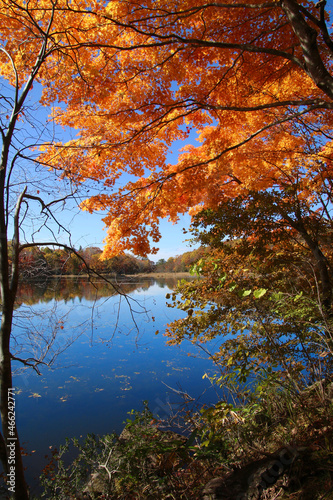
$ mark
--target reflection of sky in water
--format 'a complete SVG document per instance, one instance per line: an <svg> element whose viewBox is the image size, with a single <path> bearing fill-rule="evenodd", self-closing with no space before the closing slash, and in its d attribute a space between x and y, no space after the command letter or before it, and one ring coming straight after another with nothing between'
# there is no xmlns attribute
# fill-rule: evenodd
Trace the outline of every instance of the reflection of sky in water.
<svg viewBox="0 0 333 500"><path fill-rule="evenodd" d="M164 418L167 403L181 403L180 397L166 386L185 391L192 397L208 402L214 398L214 392L207 381L202 379L204 372L213 370L212 363L202 358L202 353L188 343L179 347L167 346L163 332L166 324L185 313L166 307L165 295L169 289L154 283L149 289L138 289L130 295L135 301L131 303L132 309L138 312L134 314L135 323L127 303L123 298L119 306L119 297L103 298L97 301L92 311L92 302L85 299L58 302L54 319L67 314L66 320L60 333L63 338L75 334L75 325L81 323L83 332L76 342L60 355L57 361L57 370L42 369L42 377L29 370L15 377L14 384L21 391L17 398L17 421L22 444L29 451L36 450L27 461L30 469L27 473L28 481L40 471L42 458L50 451L49 446L59 446L67 437L84 435L88 433L102 434L114 431L121 432L128 410L142 408L142 400L148 400L152 410ZM36 304L34 320L37 326L40 319L38 312L52 310L53 304ZM118 330L115 329L118 316ZM190 351L194 356L187 356ZM94 320L91 325L92 312Z"/></svg>

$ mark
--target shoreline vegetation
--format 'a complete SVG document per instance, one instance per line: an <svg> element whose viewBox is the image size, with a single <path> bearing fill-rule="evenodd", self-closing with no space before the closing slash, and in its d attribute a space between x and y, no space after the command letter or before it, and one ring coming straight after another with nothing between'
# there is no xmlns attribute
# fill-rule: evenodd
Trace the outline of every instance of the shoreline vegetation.
<svg viewBox="0 0 333 500"><path fill-rule="evenodd" d="M303 500L329 500L333 498L331 458L332 453L331 446L333 434L333 414L331 406L333 384L322 381L311 386L294 397L292 402L290 393L283 391L279 393L268 392L259 405L255 397L245 405L235 406L228 404L202 409L197 413L187 410L188 402L184 401L182 419L174 415L167 421L158 420L150 410L146 401L142 411L131 411L121 435L111 434L103 436L88 435L83 444L74 438L54 452L41 477L45 496L50 500L64 500L70 498L127 500L149 498L153 499L254 500L298 499ZM77 458L66 467L64 458L72 445L77 449Z"/></svg>
<svg viewBox="0 0 333 500"><path fill-rule="evenodd" d="M190 272L182 271L184 272L175 271L173 272L158 272L144 273L140 273L133 275L125 275L126 277L141 278L150 278L148 277L157 278L166 278L164 279L171 277L180 278L191 278L192 276Z"/></svg>

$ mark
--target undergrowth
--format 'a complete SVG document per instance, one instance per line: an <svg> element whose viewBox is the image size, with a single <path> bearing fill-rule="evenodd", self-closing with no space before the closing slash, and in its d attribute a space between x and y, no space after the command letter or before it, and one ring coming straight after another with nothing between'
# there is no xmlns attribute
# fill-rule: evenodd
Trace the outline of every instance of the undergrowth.
<svg viewBox="0 0 333 500"><path fill-rule="evenodd" d="M267 489L260 498L316 500L333 499L333 408L332 404L333 384L321 381L298 393L269 386L260 386L250 394L246 403L238 406L222 401L211 407L204 407L195 413L184 410L182 431L166 430L167 422L157 421L145 401L143 411L131 411L122 435L110 434L102 437L89 435L82 444L76 439L68 440L59 450L54 452L40 479L44 489L43 497L52 500L78 499L89 498L134 500L138 499L200 499L205 485L214 477L230 477L231 473L284 447L302 451L288 476L279 491ZM66 454L72 445L77 449L77 456L69 465L66 461Z"/></svg>

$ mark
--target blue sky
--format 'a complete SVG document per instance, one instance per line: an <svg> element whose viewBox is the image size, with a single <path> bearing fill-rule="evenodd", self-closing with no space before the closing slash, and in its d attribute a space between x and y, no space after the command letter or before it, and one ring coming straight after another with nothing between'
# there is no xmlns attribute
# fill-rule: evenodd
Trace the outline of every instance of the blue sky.
<svg viewBox="0 0 333 500"><path fill-rule="evenodd" d="M63 225L66 230L60 230L49 218L48 225L54 234L42 226L40 215L40 205L30 201L29 208L33 216L26 218L21 230L21 241L26 242L34 241L41 244L57 240L60 243L68 244L68 231L71 235L71 243L75 248L91 246L104 247L103 241L106 236L106 229L102 221L103 213L99 212L92 214L79 210L72 200L55 212L58 221ZM39 103L42 87L35 83L33 90L30 94L26 103L25 114L26 120L20 124L21 130L16 132L17 142L21 144L31 141L31 137L36 137L36 132L41 132L40 139L45 140L67 141L76 136L78 130L64 129L47 125L50 111L49 107L41 107ZM21 164L17 162L18 189L17 193L22 191L24 184L28 185L30 194L38 195L39 191L45 200L45 196L51 201L64 195L64 186L56 180L55 174L42 167L38 169L24 159ZM166 260L170 257L179 255L192 249L185 240L190 235L184 235L183 228L188 229L190 222L190 217L186 215L181 217L178 224L173 224L166 219L161 221L161 228L162 238L159 243L153 245L161 248L157 254L148 256L151 260L156 261L162 258ZM176 149L183 147L184 143L174 145L174 154L170 153L167 158L170 163L176 163L178 154ZM86 187L82 186L83 190L78 192L78 198L82 200L87 197ZM1 79L2 87L7 89L9 95L14 91ZM129 180L126 173L126 179L118 181L120 186ZM89 188L96 194L96 187L92 184ZM191 137L191 142L195 140L196 133Z"/></svg>
<svg viewBox="0 0 333 500"><path fill-rule="evenodd" d="M66 227L70 230L72 237L72 243L75 248L90 246L97 246L103 249L103 240L107 233L103 229L104 225L102 221L102 214L98 213L90 214L86 212L81 212L74 215L74 212L64 216L62 220L66 223ZM182 228L188 229L190 222L190 216L187 215L182 217L179 223L174 225L166 220L161 221L161 228L162 238L157 246L161 249L156 255L148 256L155 262L160 259L168 259L169 257L179 255L192 249L185 240L191 236L184 234Z"/></svg>
<svg viewBox="0 0 333 500"><path fill-rule="evenodd" d="M72 236L72 243L75 248L90 246L96 246L103 248L104 244L103 241L106 236L107 229L102 221L103 213L97 212L92 214L82 211L78 213L74 211L67 213L63 220L66 220ZM191 250L199 245L191 246L186 240L190 238L190 234L184 234L183 229L187 230L191 222L191 218L188 214L181 216L178 224L173 224L166 219L160 220L160 227L162 238L158 244L152 242L152 246L159 248L158 254L147 256L155 262L160 259L167 259ZM197 133L193 129L187 141L178 141L174 143L167 157L167 162L173 164L177 163L179 150L189 143L196 144ZM116 184L122 186L135 178L126 173ZM92 191L96 192L96 187L92 187Z"/></svg>
<svg viewBox="0 0 333 500"><path fill-rule="evenodd" d="M80 210L70 202L68 207L60 211L58 216L60 221L71 233L71 243L75 248L91 246L96 246L103 248L104 244L103 241L106 236L107 229L102 220L103 216L103 212L96 212L92 214ZM161 220L160 227L162 238L158 244L154 243L151 245L159 248L158 254L147 256L155 262L160 259L166 260L170 257L182 254L198 246L191 247L186 240L190 238L190 234L184 234L183 229L188 230L192 218L188 215L180 216L180 220L177 224L173 224L166 219ZM175 152L168 155L168 162L172 163L176 163L178 155L177 147L182 148L185 143L174 145L173 150ZM58 242L68 243L68 235L64 233L57 235ZM128 181L130 176L126 174L123 180L119 179L119 186ZM85 199L85 186L83 186L83 191L77 193L81 199ZM46 232L42 231L38 234L38 241L46 236ZM192 133L191 143L195 142L196 133ZM96 187L92 185L91 190L96 193Z"/></svg>

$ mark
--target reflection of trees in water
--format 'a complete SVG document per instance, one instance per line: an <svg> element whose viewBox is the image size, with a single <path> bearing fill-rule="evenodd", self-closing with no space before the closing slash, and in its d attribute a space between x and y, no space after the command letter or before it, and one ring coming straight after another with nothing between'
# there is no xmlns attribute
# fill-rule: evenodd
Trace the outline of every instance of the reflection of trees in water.
<svg viewBox="0 0 333 500"><path fill-rule="evenodd" d="M76 298L94 301L100 298L117 295L119 291L124 294L129 294L138 289L147 290L151 286L156 284L161 288L168 288L172 289L177 285L178 277L158 278L153 277L137 278L128 278L115 281L115 289L111 284L101 279L92 281L87 278L63 278L57 279L33 280L26 282L22 282L19 289L16 306L17 307L23 303L31 305L41 302L47 303L52 300L59 300L70 301Z"/></svg>
<svg viewBox="0 0 333 500"><path fill-rule="evenodd" d="M112 284L105 281L99 280L92 281L87 278L62 278L58 279L37 280L21 283L17 298L17 307L23 303L32 305L41 302L49 302L52 300L63 300L66 302L73 300L76 298L83 299L90 301L94 301L100 298L112 296L118 294L118 289L123 293L129 294L137 288L137 284L129 284L121 285L117 284L115 289Z"/></svg>
<svg viewBox="0 0 333 500"><path fill-rule="evenodd" d="M178 282L182 279L189 280L196 279L189 275L185 277L180 278L180 277L176 275L172 276L168 275L166 276L155 276L135 277L127 278L125 283L130 284L136 283L134 284L136 285L135 289L148 290L151 286L156 285L160 288L164 288L172 290L176 287ZM118 284L122 285L123 281L119 281Z"/></svg>
<svg viewBox="0 0 333 500"><path fill-rule="evenodd" d="M177 285L178 281L180 280L179 277L173 276L169 276L165 278L157 278L156 280L156 284L161 288L165 288L174 289ZM189 277L185 279L188 280L193 279L192 277Z"/></svg>

